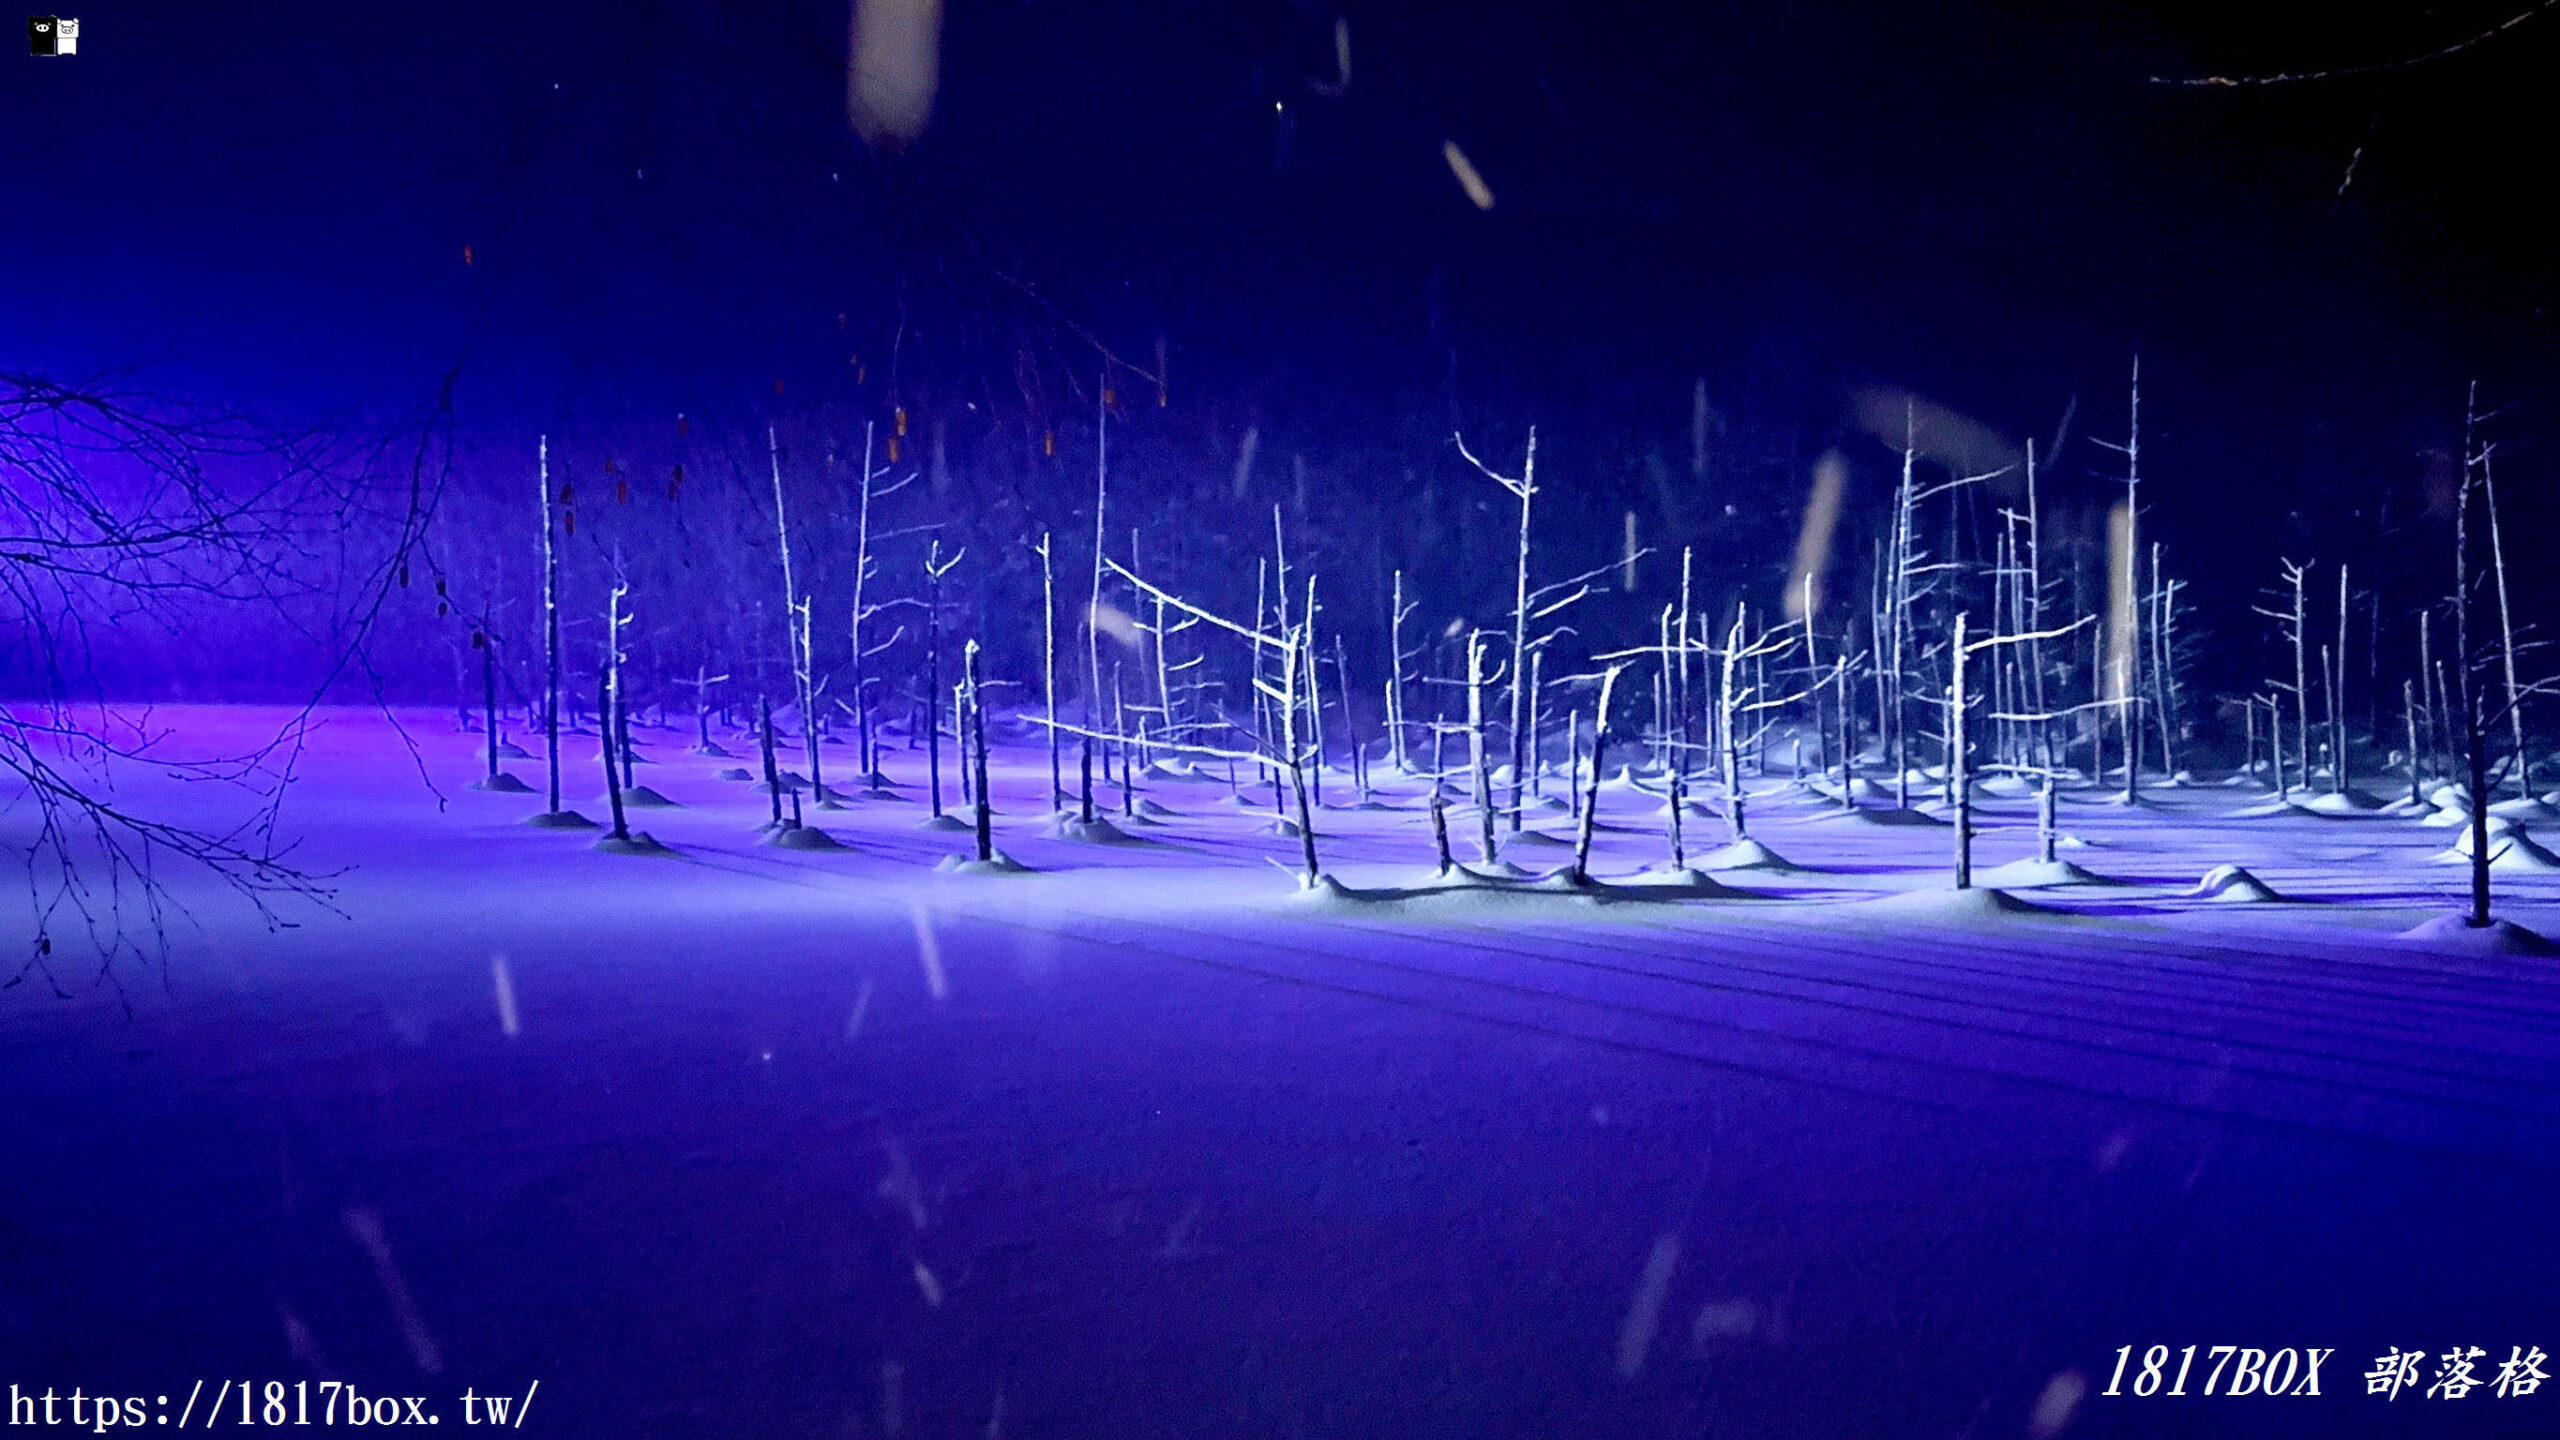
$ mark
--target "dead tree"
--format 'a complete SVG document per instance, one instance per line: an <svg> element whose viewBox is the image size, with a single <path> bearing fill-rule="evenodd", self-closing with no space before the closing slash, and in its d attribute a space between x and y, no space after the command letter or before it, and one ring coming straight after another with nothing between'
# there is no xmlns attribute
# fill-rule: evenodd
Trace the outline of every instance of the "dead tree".
<svg viewBox="0 0 2560 1440"><path fill-rule="evenodd" d="M1523 706L1530 611L1531 520L1535 486L1536 431L1534 426L1529 430L1521 475L1509 478L1491 469L1466 449L1462 436L1452 436L1462 457L1518 500L1518 527L1510 661L1506 672L1509 677L1509 719L1512 774L1510 805L1512 829L1520 828L1524 774Z"/></svg>
<svg viewBox="0 0 2560 1440"><path fill-rule="evenodd" d="M1412 657L1403 644L1403 626L1418 604L1406 601L1402 569L1393 571L1389 616L1389 636L1390 676L1388 681L1386 710L1391 762L1399 772L1410 773L1406 726L1406 663Z"/></svg>
<svg viewBox="0 0 2560 1440"><path fill-rule="evenodd" d="M1266 732L1254 735L1252 749L1213 745L1193 735L1170 740L1166 748L1186 754L1270 766L1275 774L1287 775L1296 815L1293 827L1301 844L1301 887L1314 888L1322 879L1306 768L1317 757L1300 723L1302 679L1314 673L1308 663L1309 629L1303 619L1276 631L1231 620L1168 591L1114 561L1105 560L1109 570L1148 597L1160 597L1170 607L1244 640L1256 655L1270 653L1278 683L1257 671L1252 682L1257 692L1272 702L1280 721L1276 746ZM1088 743L1122 741L1125 737L1089 726L1060 724Z"/></svg>
<svg viewBox="0 0 2560 1440"><path fill-rule="evenodd" d="M965 556L965 548L943 560L938 539L930 541L924 567L928 590L926 628L926 725L931 816L939 820L943 815L941 771L940 648L942 603L941 594L942 580Z"/></svg>
<svg viewBox="0 0 2560 1440"><path fill-rule="evenodd" d="M2491 565L2499 613L2502 679L2511 731L2519 799L2534 795L2517 668L2516 629L2511 612L2491 457L2485 450L2480 461L2481 488L2490 543Z"/></svg>
<svg viewBox="0 0 2560 1440"><path fill-rule="evenodd" d="M980 673L979 644L974 638L967 642L964 651L965 694L969 725L969 739L973 752L975 828L977 859L983 863L993 863L994 857L989 789L989 768Z"/></svg>
<svg viewBox="0 0 2560 1440"><path fill-rule="evenodd" d="M482 663L484 731L487 765L485 780L494 788L500 773L501 748L505 743L500 727L495 657L496 637L484 614L481 624L475 627L471 642L472 647L481 653Z"/></svg>
<svg viewBox="0 0 2560 1440"><path fill-rule="evenodd" d="M618 771L615 740L616 724L623 714L621 638L624 620L621 603L629 589L618 568L609 592L608 621L600 677L599 745L612 819L611 839L628 844L630 838L623 799L624 783Z"/></svg>
<svg viewBox="0 0 2560 1440"><path fill-rule="evenodd" d="M1104 550L1107 495L1107 456L1108 388L1107 377L1103 395L1097 397L1097 467L1096 506L1091 587L1085 625L1088 655L1086 695L1086 733L1082 742L1081 781L1079 813L1081 822L1089 826L1095 819L1092 783L1093 732L1101 723L1100 695L1099 636L1103 579L1106 562Z"/></svg>
<svg viewBox="0 0 2560 1440"><path fill-rule="evenodd" d="M1466 688L1468 705L1467 730L1472 793L1480 828L1480 859L1488 867L1496 861L1495 817L1486 729L1485 688L1501 678L1499 672L1489 676L1485 670L1484 631L1473 631L1468 635Z"/></svg>
<svg viewBox="0 0 2560 1440"><path fill-rule="evenodd" d="M559 599L559 562L552 518L553 496L548 482L547 435L539 441L538 463L541 510L545 662L545 683L543 713L548 791L547 814L562 815L561 771L559 724L561 693L561 645Z"/></svg>
<svg viewBox="0 0 2560 1440"><path fill-rule="evenodd" d="M785 603L784 623L797 705L800 711L809 781L814 798L822 804L828 797L823 783L813 658L809 652L808 602L795 587L784 488L779 466L778 435L768 427L768 445Z"/></svg>
<svg viewBox="0 0 2560 1440"><path fill-rule="evenodd" d="M886 488L875 483L890 472L885 467L875 469L872 463L875 426L866 421L862 469L857 488L856 537L849 630L853 698L851 707L857 730L857 760L862 772L862 788L877 793L887 782L878 769L871 710L868 661L897 641L904 627L876 645L869 640L867 627L871 618L888 607L866 600L867 583L876 567L872 554L872 503L893 494L915 481L914 471Z"/></svg>
<svg viewBox="0 0 2560 1440"><path fill-rule="evenodd" d="M726 673L716 676L709 675L707 665L698 665L696 676L690 679L679 678L674 682L693 691L697 723L697 741L692 753L709 757L724 757L729 753L712 740L709 728L709 695L712 687L727 682L731 677Z"/></svg>
<svg viewBox="0 0 2560 1440"><path fill-rule="evenodd" d="M1051 784L1048 809L1055 813L1064 798L1061 746L1062 733L1058 718L1056 665L1057 639L1055 587L1051 536L1044 530L1035 548L1041 562L1043 593L1043 682Z"/></svg>
<svg viewBox="0 0 2560 1440"><path fill-rule="evenodd" d="M2296 715L2295 729L2299 758L2296 782L2289 786L2283 777L2284 761L2280 720L2276 728L2275 755L2280 799L2292 788L2310 789L2308 697L2307 615L2304 584L2310 565L2279 559L2283 586L2290 592L2291 602L2289 610L2272 610L2262 606L2253 607L2255 613L2278 622L2280 636L2292 647L2294 678L2289 685L2281 681L2270 682L2272 690L2293 695Z"/></svg>
<svg viewBox="0 0 2560 1440"><path fill-rule="evenodd" d="M2101 439L2097 443L2126 457L2125 496L2121 509L2122 520L2110 540L2120 572L2113 582L2118 588L2118 657L2112 683L2118 686L2125 705L2120 723L2125 769L2124 801L2130 805L2139 799L2139 774L2142 746L2139 713L2141 704L2142 626L2140 607L2133 602L2134 571L2138 562L2139 522L2140 366L2138 353L2132 361L2128 439L2121 445Z"/></svg>
<svg viewBox="0 0 2560 1440"><path fill-rule="evenodd" d="M1970 657L2010 645L2059 638L2089 622L2028 634L1997 633L1982 638L1968 638L1968 614L1958 611L1949 648L1950 670L1948 711L1950 767L1955 809L1954 838L1954 888L1962 890L1972 886L1973 801L1968 718L1973 699L1968 678ZM2041 851L2048 862L2051 858L2050 816L2051 775L2047 771L2044 806L2048 816ZM2046 717L1994 716L2002 720Z"/></svg>
<svg viewBox="0 0 2560 1440"><path fill-rule="evenodd" d="M758 694L758 741L765 788L770 797L771 809L769 829L777 833L785 829L782 802L785 785L777 763L775 730L769 695Z"/></svg>
<svg viewBox="0 0 2560 1440"><path fill-rule="evenodd" d="M2332 761L2332 793L2344 795L2351 783L2351 761L2347 727L2348 705L2344 687L2347 673L2350 589L2349 566L2342 562L2338 574L2338 636L2329 690Z"/></svg>
<svg viewBox="0 0 2560 1440"><path fill-rule="evenodd" d="M1576 837L1574 862L1570 874L1571 883L1586 886L1590 881L1590 855L1596 828L1599 786L1605 758L1605 750L1610 734L1610 718L1616 680L1626 667L1625 661L1610 666L1604 671L1595 712L1588 790L1584 796Z"/></svg>

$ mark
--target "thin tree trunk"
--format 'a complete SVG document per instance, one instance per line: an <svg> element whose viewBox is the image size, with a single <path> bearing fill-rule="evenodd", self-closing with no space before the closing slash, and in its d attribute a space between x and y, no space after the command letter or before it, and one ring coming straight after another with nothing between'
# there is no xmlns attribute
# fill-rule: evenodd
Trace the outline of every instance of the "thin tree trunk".
<svg viewBox="0 0 2560 1440"><path fill-rule="evenodd" d="M1596 711L1590 775L1577 835L1571 879L1577 885L1589 884L1590 879L1589 863L1596 823L1598 793L1609 733L1609 718L1616 680L1624 667L1618 664L1605 671Z"/></svg>
<svg viewBox="0 0 2560 1440"><path fill-rule="evenodd" d="M542 538L544 589L545 682L543 711L548 787L548 813L558 814L562 809L559 727L561 700L561 675L558 559L551 519L552 496L547 479L547 435L540 442L540 484L542 504Z"/></svg>
<svg viewBox="0 0 2560 1440"><path fill-rule="evenodd" d="M989 768L980 673L979 644L974 638L967 642L964 652L965 681L974 761L975 829L978 861L986 864L994 860L988 780Z"/></svg>

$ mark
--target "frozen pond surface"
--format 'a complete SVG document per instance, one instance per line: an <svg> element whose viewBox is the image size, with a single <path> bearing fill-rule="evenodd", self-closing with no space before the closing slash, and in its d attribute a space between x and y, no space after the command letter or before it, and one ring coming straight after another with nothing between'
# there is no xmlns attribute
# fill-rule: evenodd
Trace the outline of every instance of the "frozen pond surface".
<svg viewBox="0 0 2560 1440"><path fill-rule="evenodd" d="M2406 814L2269 813L2261 790L2161 787L2143 810L2067 795L2065 858L2121 884L2017 890L2022 914L1947 902L1947 827L1860 823L1772 775L1751 831L1798 869L1718 871L1732 898L1465 892L1318 901L1295 894L1296 844L1214 778L1141 781L1167 815L1124 846L1044 838L1045 750L1019 731L998 752L996 838L1032 875L937 874L970 837L921 829L923 752L888 752L903 799L807 814L849 848L798 852L758 843L767 799L684 750L691 727L644 731L642 780L683 807L633 812L675 855L630 858L520 823L541 799L471 792L478 742L444 714L407 714L418 762L378 716L334 712L311 738L286 820L309 867L344 867L337 905L275 935L183 873L197 923L171 929L164 970L55 1000L34 982L0 996L0 1351L20 1381L147 1394L218 1379L349 1379L369 1393L540 1392L526 1430L562 1435L1115 1436L2019 1435L2066 1371L2089 1381L2070 1434L2485 1434L2560 1425L2560 1397L2368 1400L2361 1376L2386 1348L2559 1346L2552 1143L2560 1128L2560 961L2436 948L2398 934L2459 904L2465 871L2435 860L2454 834ZM2319 1400L2100 1398L2119 1345L2331 1346ZM1324 860L1354 892L1418 884L1432 853L1417 782L1397 779L1374 809L1321 814ZM1607 786L1593 871L1625 878L1665 857L1658 795ZM1982 868L2033 858L2033 801L1983 800ZM2501 914L2560 930L2560 876L2501 874ZM2218 865L2241 864L2291 903L2227 904L2185 894ZM275 724L274 712L160 711L186 745ZM219 788L139 786L132 800L210 818L237 802ZM566 739L569 804L602 816L593 738ZM1565 846L1523 839L1505 853L1530 871L1564 865ZM1693 856L1726 842L1712 811L1686 822Z"/></svg>

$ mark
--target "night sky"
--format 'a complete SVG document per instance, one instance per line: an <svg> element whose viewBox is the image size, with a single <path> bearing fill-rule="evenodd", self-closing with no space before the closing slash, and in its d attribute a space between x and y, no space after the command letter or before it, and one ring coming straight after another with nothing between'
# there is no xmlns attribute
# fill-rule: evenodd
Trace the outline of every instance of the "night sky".
<svg viewBox="0 0 2560 1440"><path fill-rule="evenodd" d="M2466 378L2506 403L2518 508L2530 511L2551 365L2552 241L2542 208L2560 16L2538 16L2463 54L2376 75L2238 91L2162 85L2150 77L2313 69L2420 55L2512 16L2502 5L2277 26L2218 6L1735 6L1614 10L1509 1L1329 10L1295 4L958 4L948 18L934 125L910 155L873 156L844 124L845 12L825 5L103 7L85 15L80 56L7 63L0 114L18 139L0 255L17 278L0 309L11 364L67 371L136 366L154 384L296 418L398 419L459 364L458 424L493 444L602 413L719 407L788 375L801 391L903 321L917 385L1004 387L1025 327L1084 331L1144 364L1165 337L1179 401L1315 407L1355 428L1372 396L1442 382L1573 435L1632 425L1684 444L1691 378L1712 375L1721 401L1767 365L1916 390L2013 434L2048 434L2076 396L2082 433L2121 436L2124 365L2143 352L2161 531L2195 545L2241 530L2256 568L2278 543L2372 545L2334 535L2453 434ZM1444 139L1464 147L1498 201L1477 212L1441 160ZM1349 20L1354 78L1338 98L1309 84L1332 79L1335 16Z"/></svg>

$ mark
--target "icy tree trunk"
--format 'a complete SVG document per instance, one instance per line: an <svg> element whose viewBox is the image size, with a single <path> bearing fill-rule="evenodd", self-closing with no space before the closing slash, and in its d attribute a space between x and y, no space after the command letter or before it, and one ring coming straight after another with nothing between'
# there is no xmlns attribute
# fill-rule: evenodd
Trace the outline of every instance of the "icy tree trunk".
<svg viewBox="0 0 2560 1440"><path fill-rule="evenodd" d="M487 777L494 782L500 771L500 747L503 739L500 733L494 653L496 639L484 628L476 638L483 655L484 725L487 753Z"/></svg>
<svg viewBox="0 0 2560 1440"><path fill-rule="evenodd" d="M814 797L823 798L813 668L807 645L808 633L803 603L794 583L782 477L779 470L778 434L769 426L768 445L785 599L784 613L787 649L790 653L796 699L800 712L808 771Z"/></svg>
<svg viewBox="0 0 2560 1440"><path fill-rule="evenodd" d="M1542 647L1530 654L1530 678L1528 688L1526 762L1529 768L1529 790L1532 795L1540 793L1542 702L1542 675L1544 651ZM1519 804L1515 790L1515 805Z"/></svg>
<svg viewBox="0 0 2560 1440"><path fill-rule="evenodd" d="M1079 814L1081 822L1089 826L1095 818L1092 782L1092 756L1095 743L1090 732L1098 728L1101 720L1098 622L1104 570L1105 525L1107 502L1107 399L1097 396L1097 486L1091 586L1085 624L1088 655L1086 698L1087 722L1082 740L1081 783Z"/></svg>
<svg viewBox="0 0 2560 1440"><path fill-rule="evenodd" d="M1303 636L1300 650L1310 743L1313 752L1312 785L1314 800L1321 805L1326 749L1326 740L1320 702L1321 690L1317 674L1315 634L1314 627L1318 611L1315 595L1316 577L1312 574L1307 578L1302 621Z"/></svg>
<svg viewBox="0 0 2560 1440"><path fill-rule="evenodd" d="M1686 798L1685 770L1676 766L1670 773L1667 833L1669 844L1671 868L1675 874L1686 869L1683 821Z"/></svg>
<svg viewBox="0 0 2560 1440"><path fill-rule="evenodd" d="M765 784L771 799L771 829L778 832L783 828L782 793L783 787L776 755L776 740L769 695L759 694L759 750Z"/></svg>
<svg viewBox="0 0 2560 1440"><path fill-rule="evenodd" d="M1718 708L1722 777L1726 794L1726 809L1731 841L1738 843L1748 839L1746 800L1740 781L1739 699L1736 693L1736 671L1744 643L1745 611L1738 606L1721 661Z"/></svg>
<svg viewBox="0 0 2560 1440"><path fill-rule="evenodd" d="M1113 675L1113 730L1116 737L1114 744L1118 752L1122 806L1124 818L1134 819L1135 784L1134 775L1135 758L1133 753L1132 730L1127 720L1123 689L1123 666L1116 660Z"/></svg>
<svg viewBox="0 0 2560 1440"><path fill-rule="evenodd" d="M2471 928L2486 928L2491 922L2491 853L2488 824L2490 803L2487 787L2486 732L2479 699L2471 621L2474 572L2471 558L2470 509L2474 466L2478 457L2474 439L2476 409L2466 414L2461 490L2457 509L2455 611L2456 627L2455 672L2459 681L2460 732L2463 739L2469 807L2471 902L2466 922Z"/></svg>
<svg viewBox="0 0 2560 1440"><path fill-rule="evenodd" d="M1959 612L1954 620L1950 659L1948 769L1954 804L1954 889L1972 888L1971 844L1973 833L1969 768L1968 715L1969 708L1968 677L1967 614Z"/></svg>
<svg viewBox="0 0 2560 1440"><path fill-rule="evenodd" d="M1852 729L1848 657L1844 655L1835 665L1835 685L1841 740L1838 756L1838 770L1840 789L1840 804L1843 811L1856 809L1853 787L1852 755L1855 747Z"/></svg>
<svg viewBox="0 0 2560 1440"><path fill-rule="evenodd" d="M2414 810L2423 804L2420 771L2417 713L2412 682L2403 679L2403 704L2407 735L2407 762L2410 806Z"/></svg>
<svg viewBox="0 0 2560 1440"><path fill-rule="evenodd" d="M1605 672L1596 709L1590 775L1577 835L1571 879L1577 886L1590 882L1589 860L1596 826L1598 792L1610 730L1609 720L1616 681L1625 666L1615 664Z"/></svg>
<svg viewBox="0 0 2560 1440"><path fill-rule="evenodd" d="M2056 780L2053 772L2048 770L2043 773L2039 796L2038 821L2039 861L2047 865L2053 864L2056 858L2058 806Z"/></svg>
<svg viewBox="0 0 2560 1440"><path fill-rule="evenodd" d="M1522 826L1524 736L1522 731L1524 687L1527 682L1526 663L1532 503L1535 492L1534 472L1537 434L1533 426L1528 435L1522 478L1517 489L1519 505L1515 586L1510 666L1510 743L1512 768L1510 826L1515 832Z"/></svg>
<svg viewBox="0 0 2560 1440"><path fill-rule="evenodd" d="M1470 634L1467 653L1468 733L1473 796L1480 827L1480 860L1490 867L1496 860L1495 822L1484 708L1484 647L1482 631Z"/></svg>
<svg viewBox="0 0 2560 1440"><path fill-rule="evenodd" d="M856 725L856 761L860 774L860 789L877 790L883 778L878 772L872 738L868 692L866 619L869 612L864 592L871 565L869 550L869 515L872 497L874 425L867 422L858 490L856 559L852 585L853 599L848 628L851 651L852 706Z"/></svg>
<svg viewBox="0 0 2560 1440"><path fill-rule="evenodd" d="M1582 760L1578 731L1579 711L1568 708L1568 741L1567 748L1569 768L1568 781L1572 810L1571 817L1578 826L1583 809L1582 774L1581 770Z"/></svg>
<svg viewBox="0 0 2560 1440"><path fill-rule="evenodd" d="M2174 741L2174 618L2176 585L2164 577L2161 545L2155 541L2151 548L2152 567L2153 615L2151 630L2153 658L2152 668L2154 707L2164 774L2174 779L2177 772Z"/></svg>
<svg viewBox="0 0 2560 1440"><path fill-rule="evenodd" d="M611 739L612 717L619 713L618 666L610 658L600 679L600 749L612 819L612 838L624 841L629 839L623 800L623 792Z"/></svg>
<svg viewBox="0 0 2560 1440"><path fill-rule="evenodd" d="M1402 570L1398 569L1393 572L1390 617L1390 653L1391 665L1387 696L1387 707L1391 762L1399 772L1410 773L1405 726L1405 691L1404 648L1402 644L1403 625L1407 612L1404 598Z"/></svg>
<svg viewBox="0 0 2560 1440"><path fill-rule="evenodd" d="M2303 584L2304 570L2298 568L2291 575L2294 600L2292 627L2295 678L2294 689L2298 761L2296 787L2307 791L2310 787L2310 729L2308 721L2307 662L2307 613Z"/></svg>
<svg viewBox="0 0 2560 1440"><path fill-rule="evenodd" d="M2125 709L2123 723L2125 778L2124 800L2128 805L2139 801L2139 772L2142 748L2140 723L2141 661L2140 608L2132 605L2128 614L2136 632L2126 637L2127 672L2124 678ZM2138 353L2132 363L2128 441L2123 453L2127 456L2125 547L2129 578L2136 554L2135 546L2139 532L2139 454L2140 366Z"/></svg>
<svg viewBox="0 0 2560 1440"><path fill-rule="evenodd" d="M938 820L944 813L941 769L940 688L940 576L928 561L927 643L926 648L927 680L925 687L927 711L926 720L930 815Z"/></svg>
<svg viewBox="0 0 2560 1440"><path fill-rule="evenodd" d="M970 724L970 739L974 754L974 790L977 858L981 863L992 862L994 855L988 782L989 767L980 676L979 643L973 639L967 642L964 652L965 683Z"/></svg>
<svg viewBox="0 0 2560 1440"><path fill-rule="evenodd" d="M1321 878L1307 780L1297 732L1297 675L1301 666L1297 649L1305 644L1304 631L1293 634L1283 648L1290 679L1284 683L1283 716L1283 739L1294 797L1303 864L1302 888L1313 889Z"/></svg>
<svg viewBox="0 0 2560 1440"><path fill-rule="evenodd" d="M1353 711L1346 652L1341 636L1337 631L1334 642L1338 697L1342 716L1342 723L1351 762L1352 777L1359 803L1365 805L1372 800L1365 764L1365 749Z"/></svg>
<svg viewBox="0 0 2560 1440"><path fill-rule="evenodd" d="M1055 588L1050 537L1045 531L1036 550L1041 559L1043 591L1043 683L1048 735L1049 770L1051 781L1048 809L1055 811L1064 797L1062 770L1062 739L1058 724L1058 697L1056 668L1057 638Z"/></svg>
<svg viewBox="0 0 2560 1440"><path fill-rule="evenodd" d="M2519 799L2531 798L2533 792L2524 726L2523 695L2517 676L2515 630L2510 609L2501 531L2490 459L2485 453L2480 462L2482 489L2489 532L2492 566L2499 613L2504 696L2510 722Z"/></svg>
<svg viewBox="0 0 2560 1440"><path fill-rule="evenodd" d="M2349 567L2343 563L2339 567L2338 637L2334 661L2329 667L2329 697L2333 779L2332 794L2344 794L2350 783L2350 759L2347 730L2348 704L2344 689L2348 660L2349 590Z"/></svg>
<svg viewBox="0 0 2560 1440"><path fill-rule="evenodd" d="M2342 723L2340 717L2339 668L2330 646L2324 642L2321 649L2324 707L2323 726L2323 747L2329 754L2331 775L2330 794L2340 794L2340 771L2344 763L2339 753L2338 739Z"/></svg>
<svg viewBox="0 0 2560 1440"><path fill-rule="evenodd" d="M1447 876L1454 867L1446 818L1446 795L1443 778L1443 759L1445 728L1436 722L1432 732L1433 752L1429 805L1434 833L1438 873Z"/></svg>
<svg viewBox="0 0 2560 1440"><path fill-rule="evenodd" d="M545 658L545 683L543 708L549 812L556 814L562 809L559 725L561 702L561 676L558 557L551 520L552 496L547 479L547 435L540 442L540 489L541 493Z"/></svg>
<svg viewBox="0 0 2560 1440"><path fill-rule="evenodd" d="M1154 603L1155 625L1152 637L1159 716L1165 738L1169 742L1178 738L1175 717L1175 706L1166 651L1167 631L1166 602L1159 596Z"/></svg>
<svg viewBox="0 0 2560 1440"><path fill-rule="evenodd" d="M2274 762L2277 798L2282 802L2289 802L2291 790L2290 775L2284 763L2284 736L2281 697L2271 696L2269 700L2271 751Z"/></svg>

